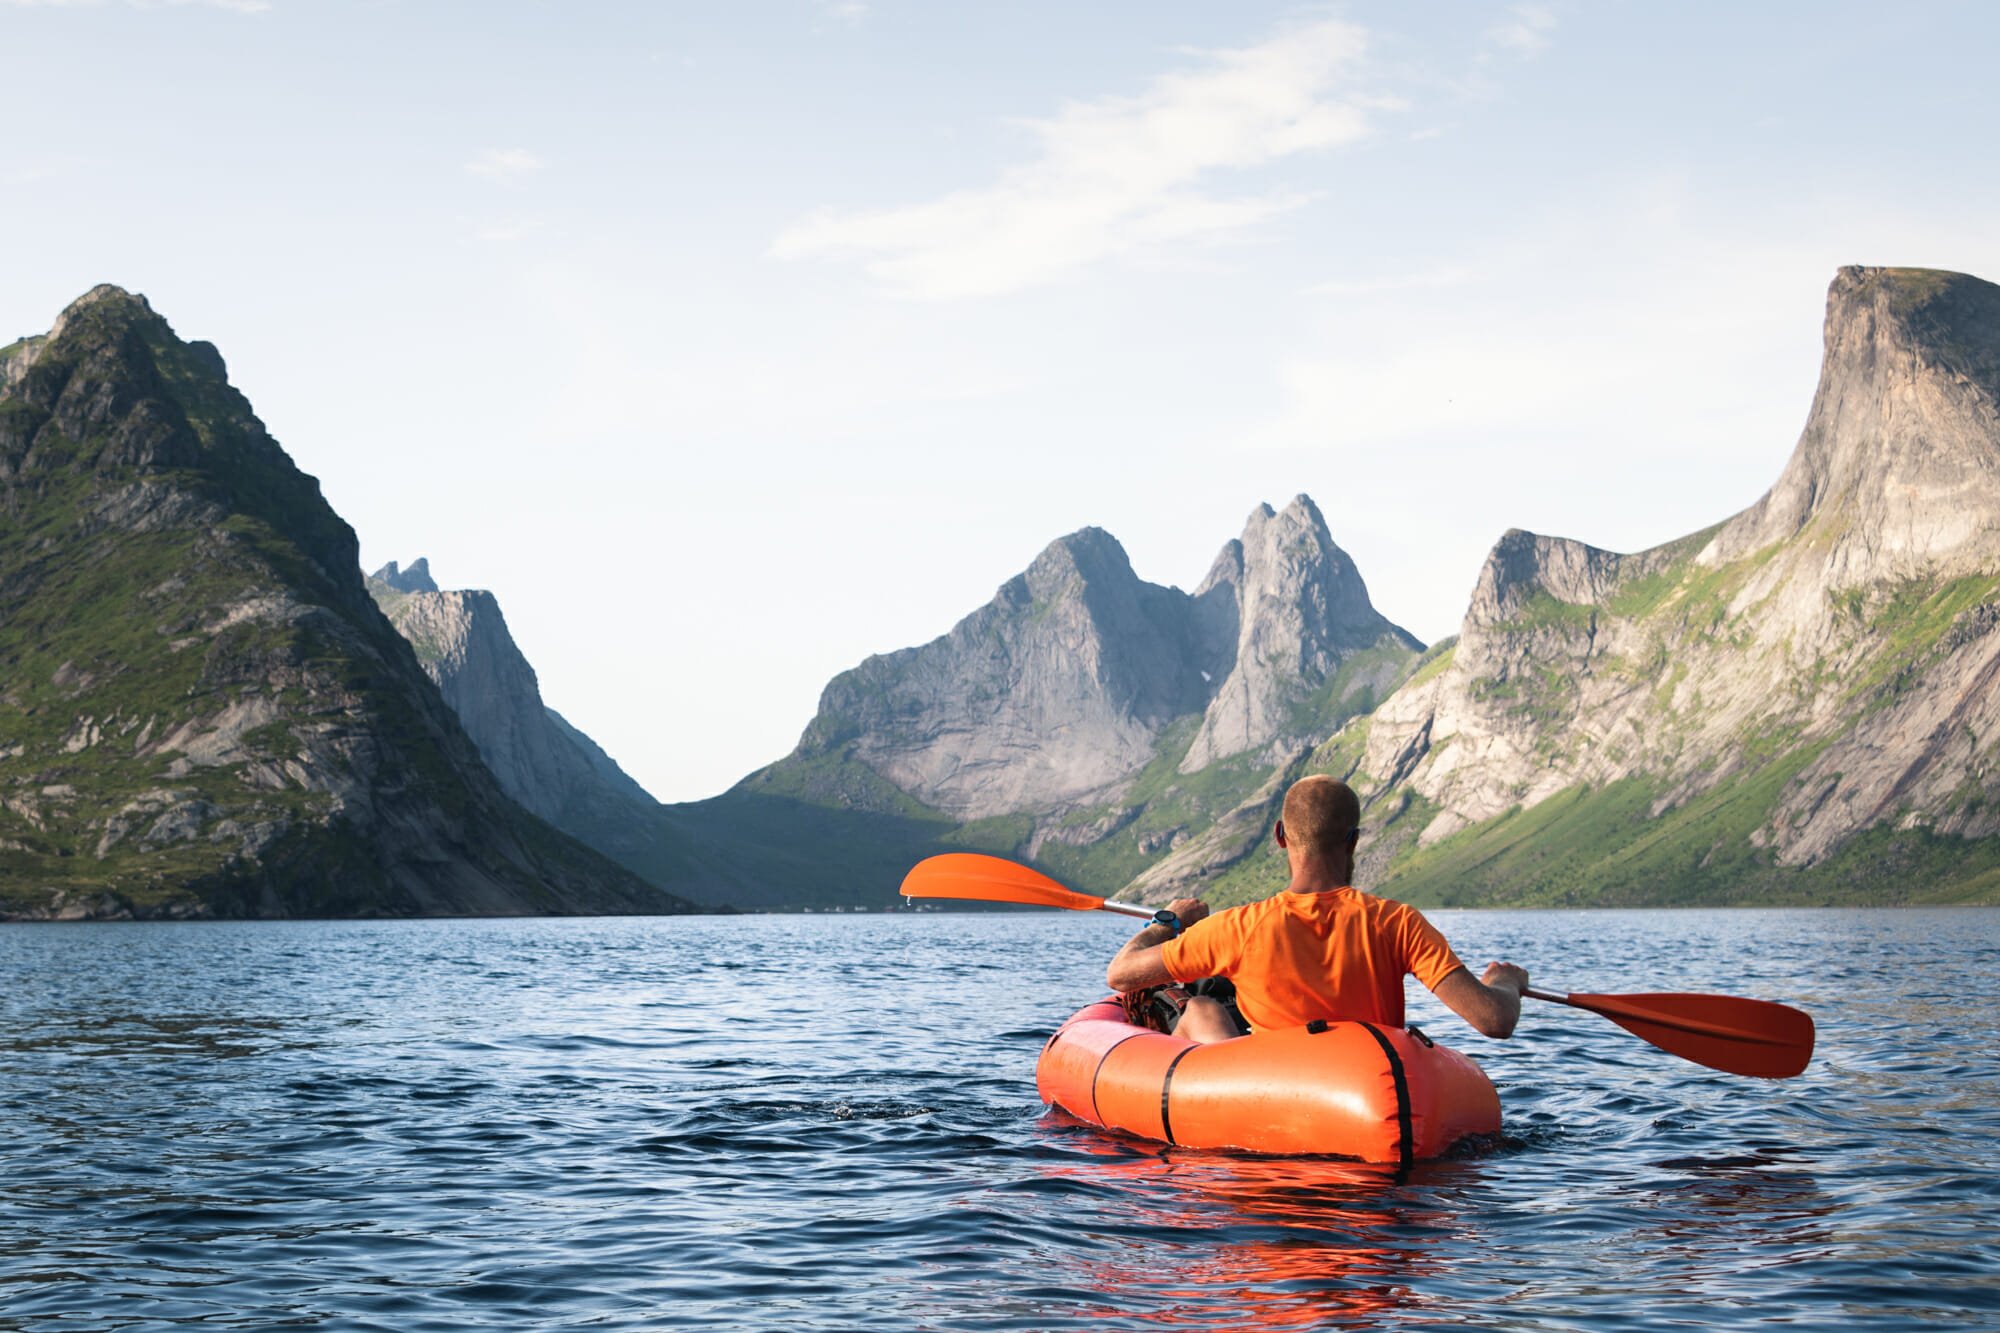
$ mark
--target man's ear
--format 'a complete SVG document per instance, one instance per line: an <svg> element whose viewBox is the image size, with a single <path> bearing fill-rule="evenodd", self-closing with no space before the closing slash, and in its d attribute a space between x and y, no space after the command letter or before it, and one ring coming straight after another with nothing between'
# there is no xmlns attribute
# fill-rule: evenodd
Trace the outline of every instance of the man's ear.
<svg viewBox="0 0 2000 1333"><path fill-rule="evenodd" d="M1280 818L1274 825L1274 837L1277 844L1281 849L1287 847L1287 838L1283 822Z"/></svg>

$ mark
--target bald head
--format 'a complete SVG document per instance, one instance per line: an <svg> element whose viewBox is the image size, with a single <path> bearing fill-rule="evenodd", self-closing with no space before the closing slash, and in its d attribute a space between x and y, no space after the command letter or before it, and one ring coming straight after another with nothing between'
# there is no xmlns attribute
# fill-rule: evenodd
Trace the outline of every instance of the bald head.
<svg viewBox="0 0 2000 1333"><path fill-rule="evenodd" d="M1345 783L1324 775L1313 775L1300 780L1289 789L1284 800L1282 816L1288 841L1310 856L1329 861L1346 849L1350 836L1359 825L1360 806L1357 796Z"/></svg>

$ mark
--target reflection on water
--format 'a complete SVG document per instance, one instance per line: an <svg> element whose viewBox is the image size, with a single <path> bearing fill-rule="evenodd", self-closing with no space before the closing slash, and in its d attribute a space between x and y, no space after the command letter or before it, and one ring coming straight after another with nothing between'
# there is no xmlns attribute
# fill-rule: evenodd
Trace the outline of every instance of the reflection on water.
<svg viewBox="0 0 2000 1333"><path fill-rule="evenodd" d="M1588 1014L1537 1007L1513 1043L1484 1042L1415 991L1411 1017L1482 1061L1503 1090L1505 1141L1465 1159L1394 1168L1177 1149L1108 1135L1034 1103L1032 1067L1042 1040L1095 991L1119 930L1095 918L1062 915L0 927L0 1115L0 1329L169 1327L858 1329L1570 1328L2000 1326L2000 1257L1984 1217L2000 1179L1991 1161L2000 1114L1993 966L2000 958L2000 912L1438 913L1467 959L1520 957L1549 985L1588 990L1711 989L1801 1003L1819 1020L1819 1056L1802 1078L1773 1085L1687 1066Z"/></svg>
<svg viewBox="0 0 2000 1333"><path fill-rule="evenodd" d="M1129 1224L1154 1228L1186 1251L1164 1265L1144 1247L1098 1246L1080 1251L1071 1282L1102 1295L1093 1317L1112 1320L1130 1315L1127 1294L1145 1288L1154 1307L1148 1322L1159 1327L1266 1328L1365 1326L1421 1300L1413 1293L1414 1280L1440 1271L1440 1256L1431 1238L1450 1236L1455 1219L1434 1209L1385 1206L1385 1195L1402 1176L1392 1167L1316 1159L1271 1159L1223 1153L1138 1155L1105 1145L1086 1168L1070 1162L1049 1167L1051 1174L1115 1185ZM1455 1164L1423 1164L1413 1174L1430 1177L1465 1169Z"/></svg>
<svg viewBox="0 0 2000 1333"><path fill-rule="evenodd" d="M44 1051L54 1055L86 1056L117 1055L166 1057L185 1056L227 1059L258 1055L271 1045L282 1025L277 1021L166 1014L78 1014L60 1016L32 1033L0 1035L0 1050L21 1052Z"/></svg>

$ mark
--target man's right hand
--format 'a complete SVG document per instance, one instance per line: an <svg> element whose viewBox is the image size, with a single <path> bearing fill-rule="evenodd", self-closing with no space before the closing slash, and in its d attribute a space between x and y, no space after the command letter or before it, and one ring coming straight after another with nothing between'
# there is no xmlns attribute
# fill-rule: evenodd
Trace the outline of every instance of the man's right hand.
<svg viewBox="0 0 2000 1333"><path fill-rule="evenodd" d="M1503 983L1510 987L1519 995L1524 995L1529 985L1529 975L1526 969L1510 963L1497 961L1489 964L1481 979L1482 984L1492 987Z"/></svg>

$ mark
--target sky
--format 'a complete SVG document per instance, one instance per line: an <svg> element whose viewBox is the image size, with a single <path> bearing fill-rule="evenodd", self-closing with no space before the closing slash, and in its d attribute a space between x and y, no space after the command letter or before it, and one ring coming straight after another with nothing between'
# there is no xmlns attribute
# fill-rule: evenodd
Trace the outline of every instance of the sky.
<svg viewBox="0 0 2000 1333"><path fill-rule="evenodd" d="M101 281L144 293L183 337L214 341L266 425L358 533L365 568L427 556L442 586L494 590L548 700L664 801L707 797L789 751L836 672L945 632L1058 536L1094 524L1120 539L1141 578L1191 589L1257 504L1313 495L1383 612L1427 642L1455 633L1487 550L1514 526L1630 552L1709 526L1757 499L1790 456L1816 381L1826 286L1840 264L1940 266L2000 281L1998 7L1983 4L1265 3L901 3L894 0L455 4L394 0L0 0L8 109L0 165L0 340L46 330L66 303Z"/></svg>

